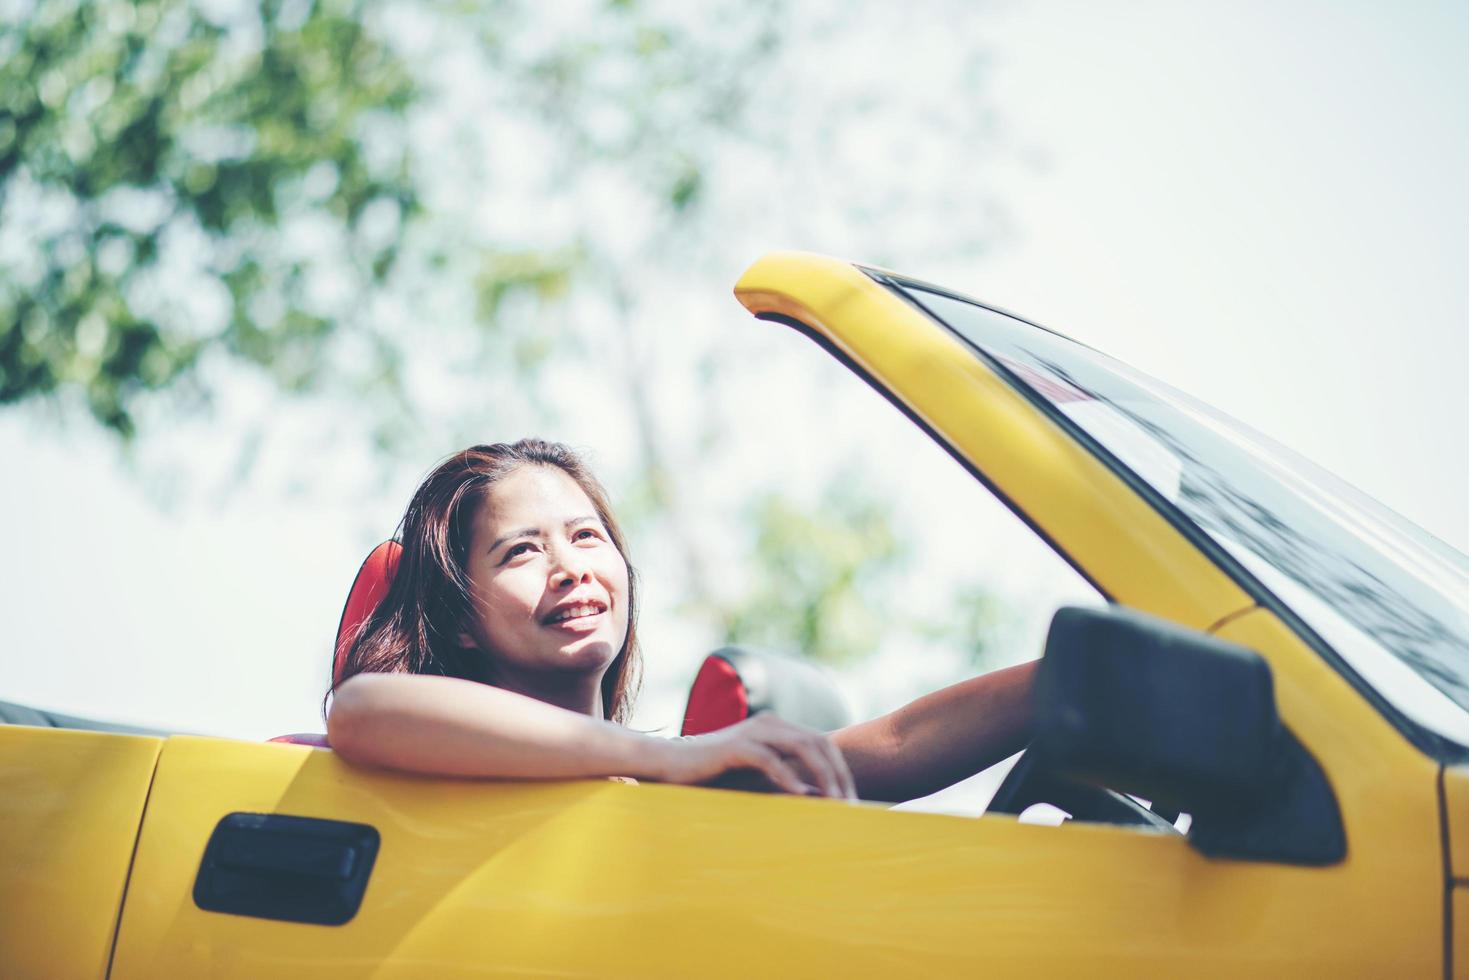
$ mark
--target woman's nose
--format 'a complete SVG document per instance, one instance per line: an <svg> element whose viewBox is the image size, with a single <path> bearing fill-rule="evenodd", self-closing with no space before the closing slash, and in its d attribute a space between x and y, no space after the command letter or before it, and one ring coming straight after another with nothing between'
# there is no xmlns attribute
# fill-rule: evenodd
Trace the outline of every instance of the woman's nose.
<svg viewBox="0 0 1469 980"><path fill-rule="evenodd" d="M551 581L556 588L565 588L590 580L590 571L583 557L574 549L559 549L552 570Z"/></svg>

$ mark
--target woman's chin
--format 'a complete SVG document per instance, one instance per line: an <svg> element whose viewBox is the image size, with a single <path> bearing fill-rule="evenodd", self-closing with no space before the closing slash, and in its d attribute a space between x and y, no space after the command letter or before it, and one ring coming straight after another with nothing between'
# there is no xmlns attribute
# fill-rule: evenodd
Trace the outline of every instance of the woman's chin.
<svg viewBox="0 0 1469 980"><path fill-rule="evenodd" d="M558 652L557 658L563 668L577 670L596 670L605 668L616 658L617 650L604 638L592 636L575 642L563 645Z"/></svg>

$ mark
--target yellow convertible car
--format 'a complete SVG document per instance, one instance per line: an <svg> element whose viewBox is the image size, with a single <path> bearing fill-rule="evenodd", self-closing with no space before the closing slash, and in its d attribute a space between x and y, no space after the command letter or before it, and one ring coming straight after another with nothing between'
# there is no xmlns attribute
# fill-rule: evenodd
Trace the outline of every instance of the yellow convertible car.
<svg viewBox="0 0 1469 980"><path fill-rule="evenodd" d="M587 781L529 785L415 778L350 767L323 748L102 730L15 709L24 724L0 726L0 975L6 978L631 976L1469 977L1469 855L1469 567L1464 558L1289 453L1185 396L1065 337L937 287L879 270L806 254L773 254L752 265L735 289L752 314L800 330L876 388L1020 517L1109 601L1105 609L1062 609L1054 619L1037 685L1037 736L979 819L719 790ZM1016 814L1044 802L1072 816L1058 827L1019 821Z"/></svg>

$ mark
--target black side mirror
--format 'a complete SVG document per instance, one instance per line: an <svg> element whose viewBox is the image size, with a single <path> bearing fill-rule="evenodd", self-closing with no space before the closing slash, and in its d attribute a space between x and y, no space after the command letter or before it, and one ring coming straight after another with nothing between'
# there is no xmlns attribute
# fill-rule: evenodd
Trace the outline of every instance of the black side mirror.
<svg viewBox="0 0 1469 980"><path fill-rule="evenodd" d="M1345 838L1335 798L1319 766L1282 725L1276 710L1271 671L1262 657L1244 647L1137 612L1114 607L1107 609L1062 608L1053 620L1035 685L1035 736L1031 749L1043 769L1083 782L1133 794L1194 815L1189 839L1208 854L1330 864L1345 855Z"/></svg>
<svg viewBox="0 0 1469 980"><path fill-rule="evenodd" d="M1280 734L1270 671L1263 659L1248 649L1128 610L1063 608L1054 617L1036 684L1037 736L1033 747L1047 768L1063 770L1073 778L1124 790L1197 815L1234 808L1253 799L1265 786L1270 754Z"/></svg>

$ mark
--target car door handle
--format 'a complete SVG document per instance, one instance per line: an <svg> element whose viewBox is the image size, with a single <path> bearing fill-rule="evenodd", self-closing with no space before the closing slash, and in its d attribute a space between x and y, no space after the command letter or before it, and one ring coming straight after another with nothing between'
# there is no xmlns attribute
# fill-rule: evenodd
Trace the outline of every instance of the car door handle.
<svg viewBox="0 0 1469 980"><path fill-rule="evenodd" d="M369 825L296 816L236 812L226 816L217 824L206 847L192 894L196 905L203 910L286 921L332 925L342 924L353 918L359 909L381 841L377 830Z"/></svg>

